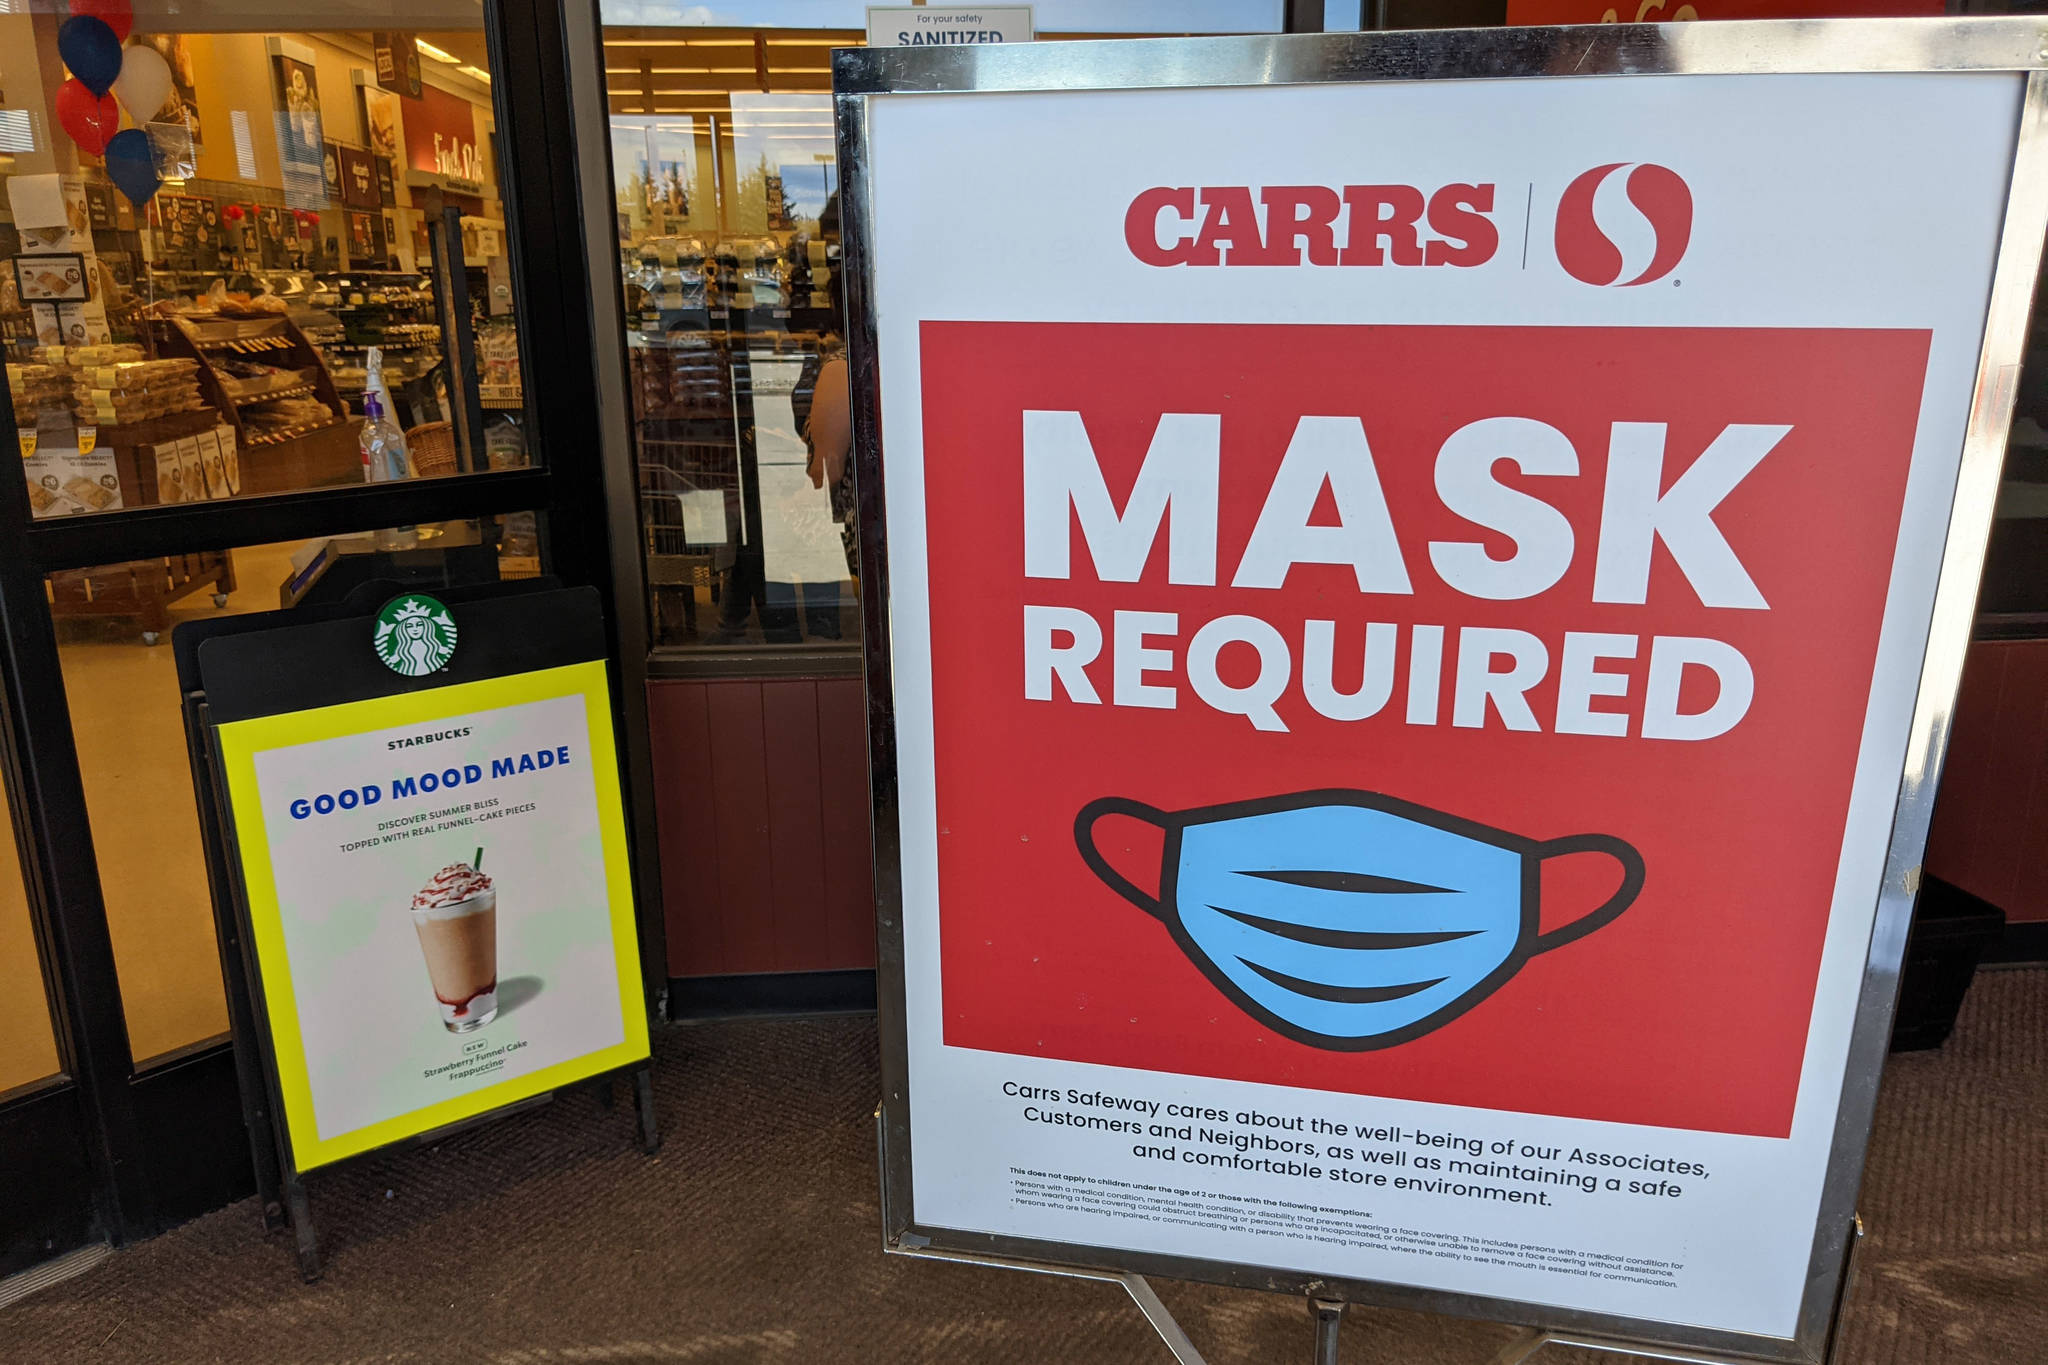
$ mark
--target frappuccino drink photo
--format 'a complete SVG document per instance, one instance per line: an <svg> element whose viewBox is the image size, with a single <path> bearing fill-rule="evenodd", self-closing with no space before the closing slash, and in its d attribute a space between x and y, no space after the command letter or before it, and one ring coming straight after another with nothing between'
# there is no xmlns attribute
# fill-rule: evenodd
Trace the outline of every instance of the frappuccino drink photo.
<svg viewBox="0 0 2048 1365"><path fill-rule="evenodd" d="M492 879L480 870L484 852L479 847L470 862L457 862L440 869L412 899L411 914L445 1028L452 1033L466 1033L490 1023L497 1015L497 901Z"/></svg>

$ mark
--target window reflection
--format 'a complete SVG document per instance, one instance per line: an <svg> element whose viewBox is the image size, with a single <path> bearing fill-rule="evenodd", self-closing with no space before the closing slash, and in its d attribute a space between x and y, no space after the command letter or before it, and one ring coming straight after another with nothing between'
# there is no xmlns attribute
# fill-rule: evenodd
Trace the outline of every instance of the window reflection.
<svg viewBox="0 0 2048 1365"><path fill-rule="evenodd" d="M858 636L851 479L840 455L819 449L819 429L844 430L843 325L839 308L837 174L830 96L822 92L730 91L690 110L665 113L658 94L653 111L614 113L612 139L622 270L627 288L632 393L652 615L657 645L713 648L799 645L850 650ZM607 62L630 62L631 42L611 40Z"/></svg>

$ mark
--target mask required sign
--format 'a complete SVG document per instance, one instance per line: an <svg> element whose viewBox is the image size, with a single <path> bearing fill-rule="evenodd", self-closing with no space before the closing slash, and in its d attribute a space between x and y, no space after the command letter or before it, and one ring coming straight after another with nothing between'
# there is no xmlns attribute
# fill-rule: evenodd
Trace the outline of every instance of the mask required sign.
<svg viewBox="0 0 2048 1365"><path fill-rule="evenodd" d="M891 95L944 80L917 54L842 53L841 91L874 92L842 134L875 237L855 244L879 381L865 552L889 572L867 664L889 700L873 748L901 970L887 966L886 1214L891 1242L1146 1270L1330 1286L1389 1301L1453 1293L1482 1313L1787 1361L1817 1360L1833 1301L1808 1266L1840 1263L1869 1112L1843 1110L1844 1084L1881 1059L1882 1039L1855 1032L1859 1002L1897 967L1867 959L1880 914L1898 927L1911 903L1884 890L1888 855L1916 863L1926 817L1895 809L1920 707L1949 705L1960 656L1927 662L1946 544L1971 544L1991 509L1954 503L1976 393L1989 297L1998 268L2031 288L2033 259L2000 265L2024 77L2003 70L1272 85L1253 42L1244 78L1195 87ZM1408 35L1418 73L1456 70L1463 35ZM1002 232L1003 269L957 223L961 203ZM1735 62L1763 39L1741 26L1699 26ZM1005 82L1070 84L1049 59L1006 64ZM1436 186L1456 188L1458 251L1431 247L1449 229ZM924 154L940 137L983 151L967 166ZM1958 31L2039 44L2033 23Z"/></svg>

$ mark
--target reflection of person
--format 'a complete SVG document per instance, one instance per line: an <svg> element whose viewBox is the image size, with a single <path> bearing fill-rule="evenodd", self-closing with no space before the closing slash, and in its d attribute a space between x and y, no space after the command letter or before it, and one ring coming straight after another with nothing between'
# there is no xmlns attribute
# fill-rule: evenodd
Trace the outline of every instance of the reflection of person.
<svg viewBox="0 0 2048 1365"><path fill-rule="evenodd" d="M823 361L818 369L805 431L810 457L807 468L813 487L833 487L836 520L838 518L838 488L847 476L852 439L848 371L845 356L839 355Z"/></svg>
<svg viewBox="0 0 2048 1365"><path fill-rule="evenodd" d="M830 298L830 315L822 348L807 355L790 397L794 426L809 450L806 469L812 487L830 490L830 516L850 568L856 563L855 508L851 462L851 430L848 370L840 340L839 301L835 278L813 280L813 290ZM744 636L748 616L758 601L762 633L768 643L795 644L805 638L836 641L843 638L842 613L851 603L844 580L770 581L761 546L742 544L722 600L721 622L710 643L735 643ZM839 224L837 194L832 195L819 215L819 234L837 239Z"/></svg>
<svg viewBox="0 0 2048 1365"><path fill-rule="evenodd" d="M829 489L831 517L851 565L856 554L853 535L855 507L850 459L851 429L847 362L842 352L829 351L808 356L792 396L793 416L809 450L806 468L812 487ZM836 640L842 638L840 615L842 583L798 583L792 585L804 609L806 630L814 638Z"/></svg>

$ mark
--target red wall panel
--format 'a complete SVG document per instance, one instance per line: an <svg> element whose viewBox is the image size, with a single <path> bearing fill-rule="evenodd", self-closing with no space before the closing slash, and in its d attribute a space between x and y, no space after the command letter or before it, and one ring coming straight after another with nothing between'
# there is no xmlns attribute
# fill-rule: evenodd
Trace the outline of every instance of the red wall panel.
<svg viewBox="0 0 2048 1365"><path fill-rule="evenodd" d="M670 975L675 977L866 968L875 964L863 687L859 678L811 680L654 680L647 686Z"/></svg>
<svg viewBox="0 0 2048 1365"><path fill-rule="evenodd" d="M2004 909L2011 921L2048 921L2048 641L1983 641L1970 646L1925 861L1926 870Z"/></svg>

